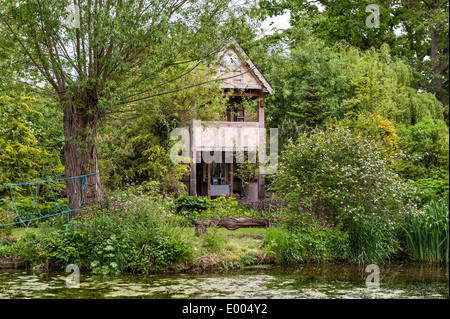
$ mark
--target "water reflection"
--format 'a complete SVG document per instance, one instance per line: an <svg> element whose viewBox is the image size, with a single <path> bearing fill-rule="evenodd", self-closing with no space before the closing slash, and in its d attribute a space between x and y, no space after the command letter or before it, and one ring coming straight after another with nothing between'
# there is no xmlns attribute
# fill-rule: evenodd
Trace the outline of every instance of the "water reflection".
<svg viewBox="0 0 450 319"><path fill-rule="evenodd" d="M81 273L79 288L66 288L65 281L68 273L31 272L20 270L0 270L0 298L6 299L13 298L150 298L154 299L185 298L259 298L264 299L279 298L355 298L360 299L383 298L449 298L448 266L410 263L393 263L380 265L380 289L367 289L365 265L355 265L332 263L330 264L304 264L293 266L264 266L238 271L217 273L153 275L94 276Z"/></svg>

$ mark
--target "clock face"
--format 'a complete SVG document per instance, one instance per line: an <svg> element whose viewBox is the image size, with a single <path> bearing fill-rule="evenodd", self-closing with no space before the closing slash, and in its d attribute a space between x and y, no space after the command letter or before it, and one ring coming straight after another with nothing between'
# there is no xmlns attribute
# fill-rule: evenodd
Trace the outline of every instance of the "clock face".
<svg viewBox="0 0 450 319"><path fill-rule="evenodd" d="M233 51L227 51L224 58L226 64L229 66L236 66L238 63L238 58L237 54Z"/></svg>

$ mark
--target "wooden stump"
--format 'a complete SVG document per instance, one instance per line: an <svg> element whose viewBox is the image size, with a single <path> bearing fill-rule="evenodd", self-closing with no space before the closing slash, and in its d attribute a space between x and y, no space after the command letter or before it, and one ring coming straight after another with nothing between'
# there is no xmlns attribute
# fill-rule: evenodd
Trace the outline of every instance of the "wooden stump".
<svg viewBox="0 0 450 319"><path fill-rule="evenodd" d="M224 227L229 230L235 230L240 228L251 227L269 227L271 224L271 220L268 218L247 218L229 217L224 218L214 219L197 220L194 222L195 226L196 234L197 237L203 236L206 232L208 227Z"/></svg>

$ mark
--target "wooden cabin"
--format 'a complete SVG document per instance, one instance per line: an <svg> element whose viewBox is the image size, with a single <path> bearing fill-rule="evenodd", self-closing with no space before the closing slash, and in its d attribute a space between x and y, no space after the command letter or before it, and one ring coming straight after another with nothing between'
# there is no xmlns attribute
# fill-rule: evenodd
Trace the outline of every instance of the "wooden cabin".
<svg viewBox="0 0 450 319"><path fill-rule="evenodd" d="M191 158L195 158L195 163L191 164L191 170L189 182L189 195L194 196L206 196L214 198L223 195L239 194L246 195L247 199L254 201L265 197L264 177L261 173L244 191L243 184L236 175L237 162L241 162L243 154L246 158L250 153L254 154L260 144L261 133L264 129L264 105L266 95L273 93L273 88L235 39L230 37L230 41L219 54L219 63L216 68L217 76L222 78L222 88L229 98L225 116L226 121L219 121L204 123L200 126L190 126L191 142ZM256 111L250 112L243 107L243 100L252 102ZM238 160L233 151L240 151Z"/></svg>

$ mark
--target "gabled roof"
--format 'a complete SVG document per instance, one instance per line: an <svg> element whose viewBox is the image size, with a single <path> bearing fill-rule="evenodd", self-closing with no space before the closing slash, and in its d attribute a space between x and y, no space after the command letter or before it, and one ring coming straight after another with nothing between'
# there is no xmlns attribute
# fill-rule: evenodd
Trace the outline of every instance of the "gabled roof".
<svg viewBox="0 0 450 319"><path fill-rule="evenodd" d="M229 37L227 42L223 50L219 54L219 56L223 56L227 51L231 49L235 50L239 57L241 61L240 68L245 68L245 73L249 73L258 83L259 85L255 86L250 85L247 83L236 84L226 83L221 87L228 88L237 88L244 89L248 88L252 89L259 89L266 93L273 94L273 88L265 77L246 53L234 37Z"/></svg>

